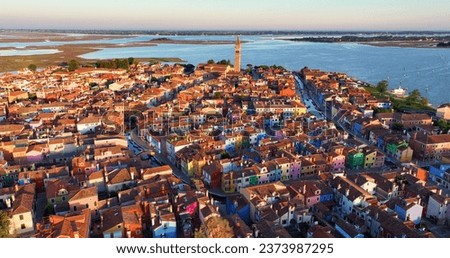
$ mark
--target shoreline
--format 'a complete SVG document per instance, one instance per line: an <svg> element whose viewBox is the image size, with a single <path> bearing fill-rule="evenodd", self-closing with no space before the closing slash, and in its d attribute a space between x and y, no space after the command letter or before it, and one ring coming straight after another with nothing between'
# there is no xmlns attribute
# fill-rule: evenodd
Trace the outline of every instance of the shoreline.
<svg viewBox="0 0 450 258"><path fill-rule="evenodd" d="M28 46L23 48L7 47L0 47L0 50L44 50L42 49L49 50L50 49L60 51L52 54L20 55L1 56L0 61L0 72L16 71L28 67L28 65L33 64L41 68L60 64L64 62L68 62L73 59L81 62L92 62L104 59L87 59L80 57L86 54L94 52L102 49L113 48L140 47L153 47L159 44L183 44L206 45L214 45L233 44L233 41L229 41L185 40L161 39L152 39L152 40L133 42L123 44L109 43L94 43L82 44L78 43L72 44L69 42L65 44L53 46ZM150 57L135 59L139 59L156 61L163 60L170 60L167 62L187 62L177 57L166 58ZM112 58L104 58L108 60Z"/></svg>
<svg viewBox="0 0 450 258"><path fill-rule="evenodd" d="M285 38L280 40L296 42L324 43L333 43L340 44L351 43L379 47L389 47L412 48L425 48L446 49L450 48L450 46L447 46L448 42L450 42L450 37L438 37L434 38L420 37L411 38L405 37L376 37L372 38L356 37L322 37L314 38L308 37L306 38ZM443 45L445 46L438 46Z"/></svg>

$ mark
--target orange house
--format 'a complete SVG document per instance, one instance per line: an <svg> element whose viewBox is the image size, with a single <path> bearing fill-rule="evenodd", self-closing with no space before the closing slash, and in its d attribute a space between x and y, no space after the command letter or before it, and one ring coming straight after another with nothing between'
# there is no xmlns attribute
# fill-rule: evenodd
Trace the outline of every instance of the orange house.
<svg viewBox="0 0 450 258"><path fill-rule="evenodd" d="M284 88L280 90L280 96L285 97L292 97L296 95L295 91L294 90L292 87L284 87Z"/></svg>

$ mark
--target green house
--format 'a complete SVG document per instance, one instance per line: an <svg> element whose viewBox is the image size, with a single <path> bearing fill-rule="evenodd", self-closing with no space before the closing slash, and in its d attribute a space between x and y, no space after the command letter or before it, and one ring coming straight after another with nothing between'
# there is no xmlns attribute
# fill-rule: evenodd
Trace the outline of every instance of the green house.
<svg viewBox="0 0 450 258"><path fill-rule="evenodd" d="M347 157L347 167L350 169L355 169L364 167L364 155L362 152L354 150L352 150L348 152Z"/></svg>

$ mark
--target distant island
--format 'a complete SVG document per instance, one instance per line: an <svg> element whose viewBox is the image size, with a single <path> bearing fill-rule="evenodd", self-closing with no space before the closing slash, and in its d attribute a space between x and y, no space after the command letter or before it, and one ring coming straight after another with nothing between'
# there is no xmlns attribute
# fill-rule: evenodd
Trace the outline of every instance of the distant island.
<svg viewBox="0 0 450 258"><path fill-rule="evenodd" d="M442 48L446 48L450 47L450 36L435 36L425 35L417 36L395 35L366 36L344 35L336 37L332 36L316 37L312 37L290 38L284 39L291 41L296 41L324 43L358 43L376 46L410 47L431 48L435 47Z"/></svg>

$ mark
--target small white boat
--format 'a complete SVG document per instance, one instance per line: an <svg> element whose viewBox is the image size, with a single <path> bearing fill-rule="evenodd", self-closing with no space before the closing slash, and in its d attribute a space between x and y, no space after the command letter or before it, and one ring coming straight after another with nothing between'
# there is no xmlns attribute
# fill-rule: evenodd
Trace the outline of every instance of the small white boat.
<svg viewBox="0 0 450 258"><path fill-rule="evenodd" d="M407 94L407 89L401 87L401 85L399 85L398 88L390 90L390 94L391 93L398 97L405 97Z"/></svg>

